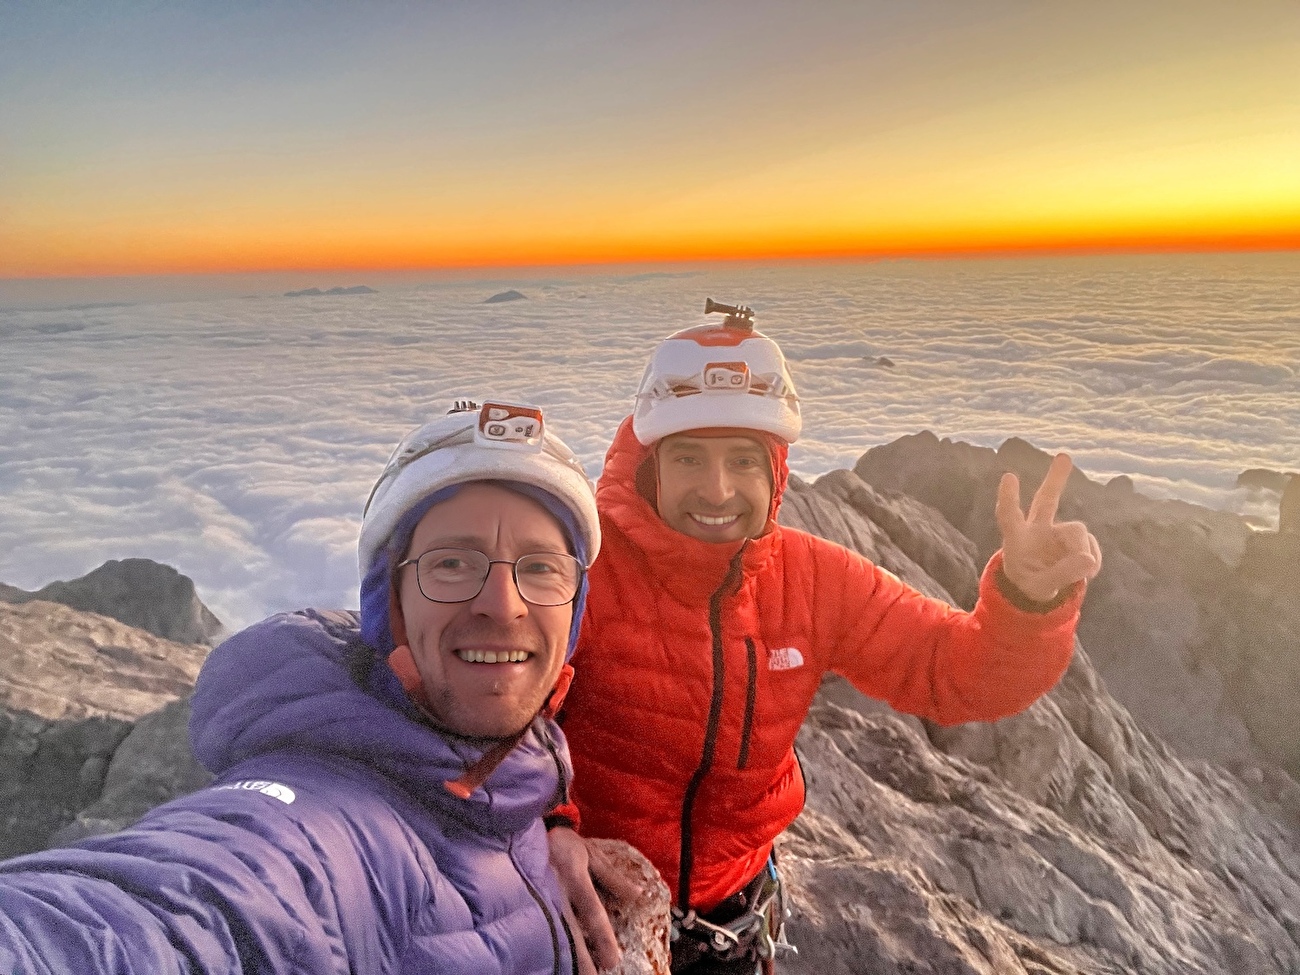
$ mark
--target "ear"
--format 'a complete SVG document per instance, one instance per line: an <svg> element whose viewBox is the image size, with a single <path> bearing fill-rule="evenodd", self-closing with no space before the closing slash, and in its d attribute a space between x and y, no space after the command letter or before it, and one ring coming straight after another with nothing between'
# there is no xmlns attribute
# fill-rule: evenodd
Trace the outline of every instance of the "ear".
<svg viewBox="0 0 1300 975"><path fill-rule="evenodd" d="M395 580L389 583L389 625L395 646L408 645L408 638Z"/></svg>
<svg viewBox="0 0 1300 975"><path fill-rule="evenodd" d="M653 508L658 513L659 482L659 471L658 444L656 444L638 465L635 474L635 486L638 494Z"/></svg>

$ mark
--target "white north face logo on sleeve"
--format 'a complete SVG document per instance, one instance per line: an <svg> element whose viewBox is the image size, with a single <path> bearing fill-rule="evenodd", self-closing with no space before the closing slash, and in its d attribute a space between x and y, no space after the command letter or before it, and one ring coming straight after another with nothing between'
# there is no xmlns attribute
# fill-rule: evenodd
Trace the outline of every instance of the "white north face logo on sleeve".
<svg viewBox="0 0 1300 975"><path fill-rule="evenodd" d="M293 803L297 796L291 788L284 784L263 780L244 780L234 783L216 786L212 788L219 790L230 790L253 791L269 796L287 804Z"/></svg>
<svg viewBox="0 0 1300 975"><path fill-rule="evenodd" d="M804 665L804 659L800 649L793 647L770 649L768 653L768 667L770 671L782 671L796 668Z"/></svg>

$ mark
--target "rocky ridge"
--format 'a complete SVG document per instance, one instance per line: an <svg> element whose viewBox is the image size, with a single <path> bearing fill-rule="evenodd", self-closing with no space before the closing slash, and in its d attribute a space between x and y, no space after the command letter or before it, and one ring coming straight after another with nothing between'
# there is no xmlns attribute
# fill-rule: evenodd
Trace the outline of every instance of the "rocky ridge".
<svg viewBox="0 0 1300 975"><path fill-rule="evenodd" d="M170 641L214 646L225 636L225 628L217 618L199 599L193 581L173 568L147 559L111 560L77 580L52 582L36 592L0 584L0 602L23 603L33 600L61 603L76 609L107 616Z"/></svg>
<svg viewBox="0 0 1300 975"><path fill-rule="evenodd" d="M1181 756L1112 698L1090 655L1079 645L1070 670L1053 692L1022 714L996 723L939 728L866 699L842 681L829 681L798 740L809 803L780 845L796 905L789 932L801 953L784 961L782 972L839 973L1282 973L1300 971L1300 786L1267 757L1229 767ZM953 523L903 494L874 488L847 472L836 472L808 485L794 484L781 515L790 524L856 544L873 534L867 514L889 505L908 507L911 530L865 553L913 584L936 557L933 542ZM937 557L935 572L952 572L956 548Z"/></svg>

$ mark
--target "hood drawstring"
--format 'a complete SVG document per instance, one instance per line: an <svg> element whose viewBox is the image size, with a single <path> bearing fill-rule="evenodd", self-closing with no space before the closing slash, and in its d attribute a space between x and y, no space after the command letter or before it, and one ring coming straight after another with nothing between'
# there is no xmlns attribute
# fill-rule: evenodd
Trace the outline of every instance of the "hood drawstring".
<svg viewBox="0 0 1300 975"><path fill-rule="evenodd" d="M526 734L532 722L515 734L494 743L456 779L445 780L443 784L447 791L461 799L468 799L474 790L481 786ZM409 645L402 644L389 654L387 662L411 700L427 718L432 719L422 681ZM574 668L566 663L558 676L555 684L539 712L539 716L551 719L559 712L574 675Z"/></svg>

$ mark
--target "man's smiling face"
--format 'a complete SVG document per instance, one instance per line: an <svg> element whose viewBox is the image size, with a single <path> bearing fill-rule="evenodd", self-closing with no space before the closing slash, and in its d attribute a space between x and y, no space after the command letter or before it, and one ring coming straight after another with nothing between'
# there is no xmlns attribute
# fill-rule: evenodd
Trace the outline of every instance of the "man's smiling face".
<svg viewBox="0 0 1300 975"><path fill-rule="evenodd" d="M477 737L507 737L523 729L538 712L554 685L564 662L574 605L538 606L522 600L509 564L493 564L478 596L461 603L437 603L425 598L419 589L415 564L404 567L395 583L407 637L432 716L439 726L459 734ZM442 548L474 549L494 560L513 561L525 555L568 552L565 535L558 521L537 502L507 488L483 482L466 484L451 498L432 507L417 524L405 558Z"/></svg>
<svg viewBox="0 0 1300 975"><path fill-rule="evenodd" d="M666 437L657 446L658 480L658 513L669 526L691 537L708 542L732 542L759 535L765 527L772 499L772 478L768 451L761 441L738 431L734 436L704 436L688 431Z"/></svg>

